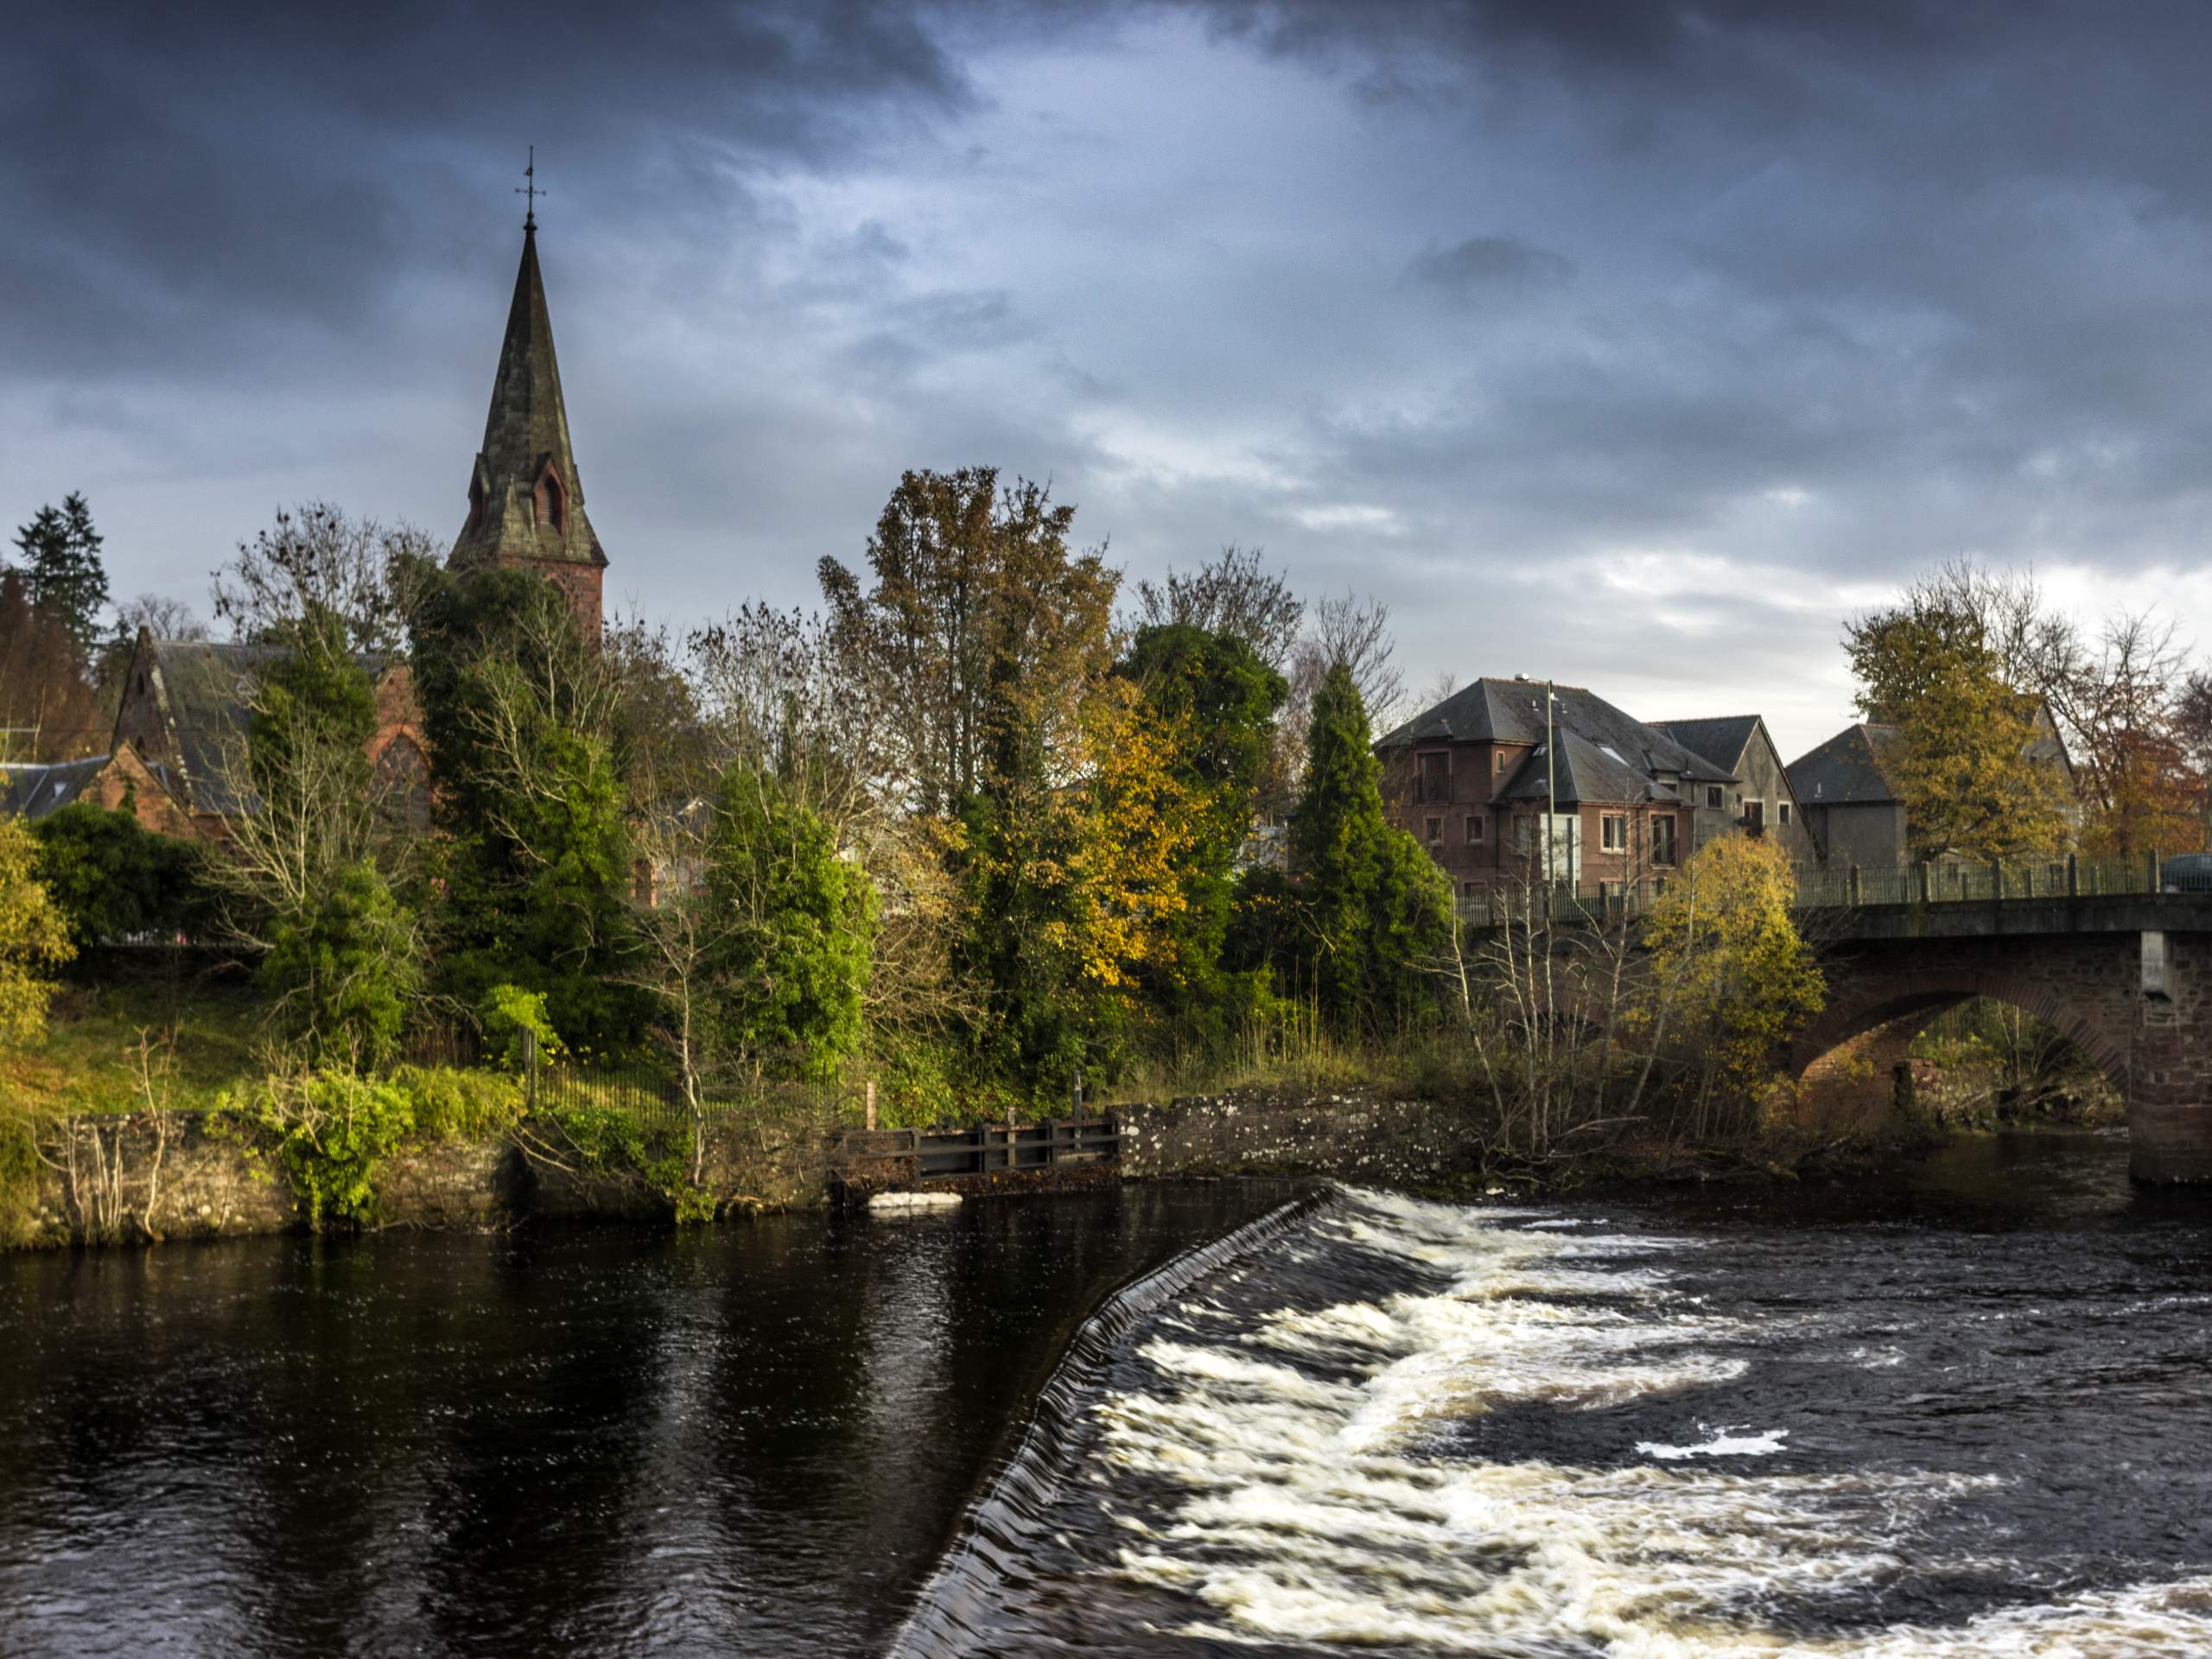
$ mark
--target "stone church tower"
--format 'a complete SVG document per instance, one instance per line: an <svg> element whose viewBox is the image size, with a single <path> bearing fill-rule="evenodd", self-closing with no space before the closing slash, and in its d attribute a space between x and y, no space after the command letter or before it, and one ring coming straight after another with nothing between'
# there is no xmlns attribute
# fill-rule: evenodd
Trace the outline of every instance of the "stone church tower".
<svg viewBox="0 0 2212 1659"><path fill-rule="evenodd" d="M563 590L587 639L596 642L601 634L603 572L607 562L584 511L584 493L574 460L537 251L533 215L526 219L521 261L495 378L484 440L468 486L468 515L447 563L456 573L507 568L536 570Z"/></svg>

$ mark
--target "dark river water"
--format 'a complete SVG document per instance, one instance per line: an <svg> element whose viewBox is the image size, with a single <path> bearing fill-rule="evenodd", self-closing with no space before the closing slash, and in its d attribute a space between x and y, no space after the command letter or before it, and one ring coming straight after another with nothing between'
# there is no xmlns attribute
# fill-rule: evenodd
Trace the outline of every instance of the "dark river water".
<svg viewBox="0 0 2212 1659"><path fill-rule="evenodd" d="M124 1255L0 1258L0 1654L1049 1654L1993 1656L2120 1659L2212 1655L2212 1198L2131 1190L2121 1137L2045 1135L1978 1141L1858 1185L1450 1206L1352 1191L1295 1205L1283 1186L1154 1186L1079 1198L986 1201L904 1221L793 1217L679 1238L612 1230L377 1239L337 1247L269 1240Z"/></svg>

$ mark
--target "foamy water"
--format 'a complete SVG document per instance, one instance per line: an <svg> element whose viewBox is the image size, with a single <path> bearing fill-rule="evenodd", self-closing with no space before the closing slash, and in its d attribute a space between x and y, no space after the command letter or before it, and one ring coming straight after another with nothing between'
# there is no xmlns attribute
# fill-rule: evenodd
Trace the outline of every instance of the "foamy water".
<svg viewBox="0 0 2212 1659"><path fill-rule="evenodd" d="M997 1611L963 1642L974 1652L1176 1652L1224 1643L1279 1653L1431 1653L1671 1659L1834 1655L2128 1659L2212 1654L2212 1562L2100 1560L2096 1538L2041 1538L2034 1446L1953 1458L1929 1434L1900 1342L1841 1341L1854 1319L1894 1338L1886 1294L1878 1318L1746 1300L1707 1254L1713 1242L1549 1211L1430 1205L1373 1192L1350 1192L1285 1236L1173 1297L1129 1331L1116 1359L1089 1391L1036 1540L1000 1558L986 1604ZM1912 1427L1897 1446L1841 1446L1821 1384L1829 1375L1885 1395ZM1803 1400L1805 1423L1743 1414L1743 1403ZM913 1652L963 1649L941 1623Z"/></svg>

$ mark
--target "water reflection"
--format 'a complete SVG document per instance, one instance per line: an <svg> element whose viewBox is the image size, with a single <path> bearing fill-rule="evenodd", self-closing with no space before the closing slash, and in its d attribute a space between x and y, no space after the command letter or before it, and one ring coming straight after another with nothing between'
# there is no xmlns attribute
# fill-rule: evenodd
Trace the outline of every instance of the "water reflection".
<svg viewBox="0 0 2212 1659"><path fill-rule="evenodd" d="M692 1236L549 1229L507 1238L402 1235L344 1244L265 1239L132 1253L0 1258L0 1653L861 1653L879 1643L949 1533L959 1508L1076 1324L1110 1287L1278 1202L1279 1187L1163 1186L1050 1201L998 1199L898 1223L791 1217Z"/></svg>

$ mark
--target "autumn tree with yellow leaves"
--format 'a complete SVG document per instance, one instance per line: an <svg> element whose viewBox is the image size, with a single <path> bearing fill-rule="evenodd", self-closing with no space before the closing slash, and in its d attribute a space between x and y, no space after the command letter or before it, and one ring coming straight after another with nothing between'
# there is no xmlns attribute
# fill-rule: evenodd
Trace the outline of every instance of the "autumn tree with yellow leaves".
<svg viewBox="0 0 2212 1659"><path fill-rule="evenodd" d="M0 818L0 1044L17 1046L37 1037L44 1031L48 1010L56 988L48 975L75 956L66 917L35 876L39 844L21 818Z"/></svg>
<svg viewBox="0 0 2212 1659"><path fill-rule="evenodd" d="M1722 1128L1721 1116L1754 1103L1774 1077L1776 1055L1788 1038L1821 1007L1827 992L1823 976L1792 918L1795 879L1784 849L1774 839L1732 836L1716 838L1700 849L1656 903L1644 927L1651 1006L1643 1015L1650 1043L1688 1056L1688 1128L1700 1141Z"/></svg>

